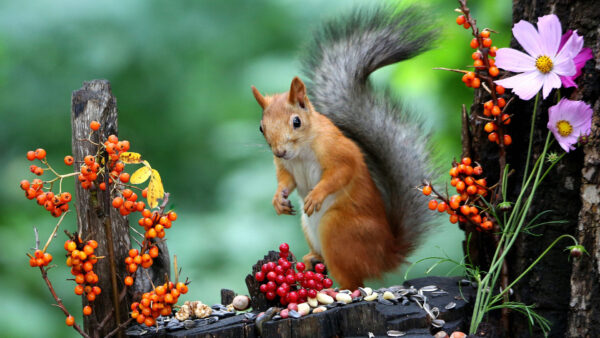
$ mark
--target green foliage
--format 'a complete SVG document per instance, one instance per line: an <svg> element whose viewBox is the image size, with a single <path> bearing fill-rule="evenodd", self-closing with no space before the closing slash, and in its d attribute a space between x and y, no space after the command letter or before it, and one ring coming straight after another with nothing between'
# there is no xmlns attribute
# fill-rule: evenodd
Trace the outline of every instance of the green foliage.
<svg viewBox="0 0 600 338"><path fill-rule="evenodd" d="M244 293L244 278L252 264L267 251L285 240L299 256L308 250L296 217L277 217L269 204L276 185L271 154L258 130L259 109L249 90L252 83L266 93L286 90L292 77L300 72L297 57L314 26L322 20L352 6L358 1L190 1L135 0L131 1L35 1L0 1L0 139L1 175L4 183L0 188L0 274L1 294L6 311L0 320L5 336L39 336L42 327L46 336L74 336L74 331L65 326L63 314L49 304L52 300L35 269L29 268L24 251L33 245L33 226L39 227L41 239L50 235L55 220L24 198L17 184L21 179L30 177L25 152L43 145L52 164L60 167L63 156L70 153L70 93L81 86L82 81L103 77L110 80L119 105L119 124L121 136L131 141L133 151L143 153L161 174L180 218L168 234L171 254L177 255L184 274L193 280L186 299L217 303L220 288L225 287ZM438 66L460 67L469 59L468 34L455 26L452 10L457 4L450 1L434 0L432 15L440 16L440 47L398 66L385 68L376 75L377 84L388 83L406 102L424 113L434 129L434 141L447 157L441 159L446 163L459 154L459 115L461 103L471 102L472 91L464 87L456 74L431 70ZM439 245L455 260L460 259L462 233L453 225L443 224L410 260L414 261L430 255L432 246ZM509 33L510 2L487 0L470 4L481 20L502 33ZM75 314L80 305L70 282L60 282L69 275L63 264L49 272L58 292ZM62 262L63 249L55 243L50 249L57 264ZM401 282L401 274L396 272L378 285ZM74 229L75 217L70 213L63 224L66 229ZM499 46L508 44L507 34L495 39ZM415 269L414 275L423 274L424 270Z"/></svg>

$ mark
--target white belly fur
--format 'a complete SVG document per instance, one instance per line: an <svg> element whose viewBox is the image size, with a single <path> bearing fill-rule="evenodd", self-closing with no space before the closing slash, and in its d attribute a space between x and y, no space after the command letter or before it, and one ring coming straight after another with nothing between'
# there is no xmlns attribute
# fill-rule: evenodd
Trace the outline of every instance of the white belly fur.
<svg viewBox="0 0 600 338"><path fill-rule="evenodd" d="M319 224L322 217L333 203L335 199L335 193L326 197L319 211L314 213L309 217L303 211L303 201L306 196L317 184L321 179L322 173L322 169L313 151L309 150L300 154L292 160L282 160L284 166L294 177L296 184L296 188L300 197L300 210L302 210L302 225L310 243L317 254L321 255L321 244L319 236Z"/></svg>

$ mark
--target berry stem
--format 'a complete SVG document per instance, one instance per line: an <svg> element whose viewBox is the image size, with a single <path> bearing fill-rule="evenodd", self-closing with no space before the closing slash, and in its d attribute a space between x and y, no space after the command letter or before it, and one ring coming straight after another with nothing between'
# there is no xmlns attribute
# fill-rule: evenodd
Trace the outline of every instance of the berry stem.
<svg viewBox="0 0 600 338"><path fill-rule="evenodd" d="M40 266L41 275L47 286L49 290L57 304L56 304L63 312L67 317L71 315L62 302L62 301L57 295L54 289L52 284L47 276L47 271L44 267ZM73 327L82 337L86 338L90 338L90 336L84 332L78 324L74 322Z"/></svg>
<svg viewBox="0 0 600 338"><path fill-rule="evenodd" d="M65 216L67 215L69 211L65 211L67 212L64 212L59 220L56 225L53 231L49 237L43 249L42 250L43 253L45 253L52 240L55 236L58 229Z"/></svg>

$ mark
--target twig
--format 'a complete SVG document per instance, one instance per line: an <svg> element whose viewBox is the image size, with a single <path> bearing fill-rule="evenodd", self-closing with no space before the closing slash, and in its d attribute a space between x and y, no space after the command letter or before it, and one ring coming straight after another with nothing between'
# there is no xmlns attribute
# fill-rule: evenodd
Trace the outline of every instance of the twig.
<svg viewBox="0 0 600 338"><path fill-rule="evenodd" d="M129 318L129 319L121 324L113 330L107 334L104 338L112 337L114 335L133 321L133 318Z"/></svg>
<svg viewBox="0 0 600 338"><path fill-rule="evenodd" d="M101 331L106 324L112 317L114 313L114 309L112 309L105 317L100 323L98 326L98 331ZM123 301L127 293L127 289L128 288L124 287L119 295L119 301Z"/></svg>
<svg viewBox="0 0 600 338"><path fill-rule="evenodd" d="M160 211L158 212L162 215L163 214L169 200L170 193L166 192L165 193L162 202L159 208Z"/></svg>
<svg viewBox="0 0 600 338"><path fill-rule="evenodd" d="M174 255L174 262L175 278L175 284L177 284L178 283L179 275L178 267L177 262L177 257L178 256Z"/></svg>
<svg viewBox="0 0 600 338"><path fill-rule="evenodd" d="M35 248L33 249L37 250L39 249L40 243L38 229L35 227L33 227L34 231L35 239Z"/></svg>
<svg viewBox="0 0 600 338"><path fill-rule="evenodd" d="M39 267L41 272L42 277L46 283L51 294L56 302L56 306L60 308L67 317L71 315L66 308L62 302L62 301L57 295L49 279L48 280L46 269L43 267ZM90 336L83 331L80 326L76 323L75 324L74 322L73 327L82 337L86 338L90 338Z"/></svg>
<svg viewBox="0 0 600 338"><path fill-rule="evenodd" d="M66 215L69 211L63 213L61 217L57 223L52 233L48 239L42 251L43 252L45 253L48 247L55 235L61 223Z"/></svg>
<svg viewBox="0 0 600 338"><path fill-rule="evenodd" d="M462 144L462 151L463 157L471 157L470 144L470 139L468 118L465 105L463 103L462 107L461 120L462 124L461 128Z"/></svg>

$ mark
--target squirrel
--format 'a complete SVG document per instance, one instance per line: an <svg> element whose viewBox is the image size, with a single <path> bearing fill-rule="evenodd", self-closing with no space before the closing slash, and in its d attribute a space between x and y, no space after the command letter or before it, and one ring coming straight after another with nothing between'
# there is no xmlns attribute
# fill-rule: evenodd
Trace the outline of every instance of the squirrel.
<svg viewBox="0 0 600 338"><path fill-rule="evenodd" d="M329 273L343 289L356 290L368 278L380 278L383 273L395 269L417 245L431 220L421 209L425 201L415 186L431 173L426 135L414 114L400 107L387 92L375 93L367 77L378 68L410 58L430 48L435 35L429 24L428 17L420 7L411 6L401 9L382 6L371 10L357 10L347 17L327 23L318 31L304 61L309 87L298 76L293 79L288 92L264 96L252 85L253 95L263 110L260 129L273 153L278 185L272 202L277 214L296 214L288 196L296 189L302 200L302 227L311 252L302 257L308 268L318 261L325 263Z"/></svg>

